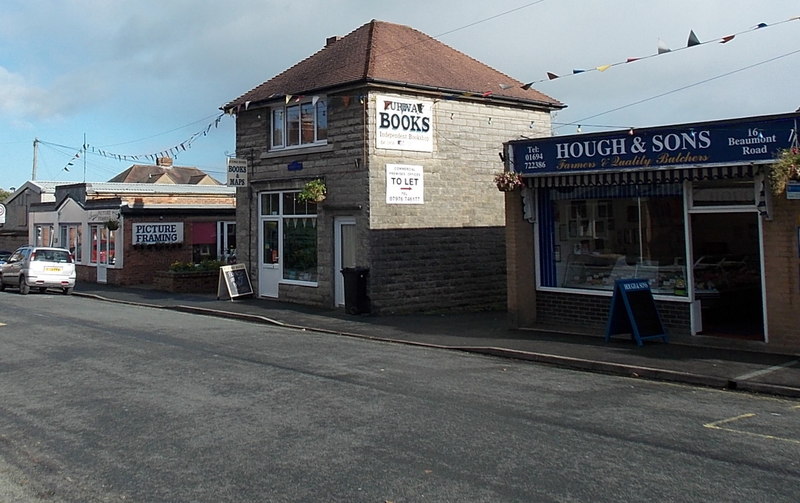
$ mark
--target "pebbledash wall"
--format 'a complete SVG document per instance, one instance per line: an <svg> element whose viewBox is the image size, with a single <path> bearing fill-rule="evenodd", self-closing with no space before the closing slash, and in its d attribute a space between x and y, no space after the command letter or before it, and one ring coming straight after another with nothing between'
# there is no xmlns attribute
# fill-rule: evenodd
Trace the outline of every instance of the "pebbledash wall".
<svg viewBox="0 0 800 503"><path fill-rule="evenodd" d="M780 150L797 146L798 113L610 132L511 142L506 143L507 167L522 174L527 188L506 195L508 286L509 319L513 327L553 326L565 331L604 334L614 280L642 276L650 282L663 323L672 337L712 336L718 343L753 344L769 349L800 352L800 201L787 193L773 195L766 177ZM642 233L626 234L628 226L638 226Z"/></svg>
<svg viewBox="0 0 800 503"><path fill-rule="evenodd" d="M309 285L280 280L277 297L289 301L329 307L342 304L335 291L341 275L335 262L334 236L336 219L351 219L355 224L355 266L369 269L368 293L372 311L380 314L435 310L504 308L506 301L504 199L493 183L494 174L503 170L499 146L510 137L546 135L550 128L549 110L537 104L486 104L486 100L462 98L444 101L424 92L412 93L389 87L362 87L328 95L328 133L326 145L274 152L263 148L270 126L270 108L251 108L237 115L237 156L250 156L250 187L237 190L237 215L238 241L252 245L239 253L240 262L247 262L256 287L265 266L259 252L263 237L259 222L259 195L271 191L299 191L308 180L323 178L327 186L327 198L317 206L317 281ZM379 148L376 144L380 120L377 100L412 100L432 108L432 152ZM387 165L411 166L419 169L422 199L417 204L393 204L387 201Z"/></svg>

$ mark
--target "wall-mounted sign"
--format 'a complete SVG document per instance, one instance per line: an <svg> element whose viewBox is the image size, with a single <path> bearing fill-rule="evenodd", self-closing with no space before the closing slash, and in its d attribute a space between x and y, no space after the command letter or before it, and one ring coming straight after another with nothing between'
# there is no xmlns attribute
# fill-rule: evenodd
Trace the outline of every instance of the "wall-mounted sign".
<svg viewBox="0 0 800 503"><path fill-rule="evenodd" d="M235 187L245 187L248 183L248 163L247 159L229 158L227 160L227 185Z"/></svg>
<svg viewBox="0 0 800 503"><path fill-rule="evenodd" d="M386 164L386 181L387 185L386 196L386 204L424 204L424 188L423 167L415 165Z"/></svg>
<svg viewBox="0 0 800 503"><path fill-rule="evenodd" d="M5 224L6 218L6 209L5 205L1 204L0 205L0 224Z"/></svg>
<svg viewBox="0 0 800 503"><path fill-rule="evenodd" d="M376 132L376 147L386 149L429 152L433 152L433 102L426 100L414 100L378 95L375 100Z"/></svg>
<svg viewBox="0 0 800 503"><path fill-rule="evenodd" d="M167 223L157 222L151 223L134 223L132 226L132 245L165 244L182 243L184 239L184 230L182 222Z"/></svg>
<svg viewBox="0 0 800 503"><path fill-rule="evenodd" d="M791 147L800 115L796 114L781 115L617 131L544 138L510 142L510 153L514 170L525 175L564 174L641 169L651 170L664 167L689 166L758 162L765 163L775 158L780 150Z"/></svg>
<svg viewBox="0 0 800 503"><path fill-rule="evenodd" d="M299 171L303 169L303 165L301 162L297 161L291 161L287 166L288 171Z"/></svg>

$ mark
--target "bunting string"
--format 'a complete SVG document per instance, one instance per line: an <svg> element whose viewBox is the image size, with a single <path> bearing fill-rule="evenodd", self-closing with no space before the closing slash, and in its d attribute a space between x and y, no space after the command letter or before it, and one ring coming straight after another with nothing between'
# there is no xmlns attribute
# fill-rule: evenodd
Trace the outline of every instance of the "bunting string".
<svg viewBox="0 0 800 503"><path fill-rule="evenodd" d="M65 166L63 170L69 172L69 168L74 165L75 161L88 152L107 158L114 159L120 161L138 161L149 160L155 163L158 158L164 157L177 158L180 153L187 151L198 138L207 136L212 128L217 129L225 113L219 115L202 129L194 133L187 139L169 148L156 152L134 155L116 153L97 148L88 144L83 145L81 149L76 152L72 158Z"/></svg>
<svg viewBox="0 0 800 503"><path fill-rule="evenodd" d="M573 69L571 74L565 74L563 75L552 72L546 72L546 78L529 82L520 87L524 89L529 89L535 84L594 71L603 72L613 67L647 59L669 53L709 44L716 43L726 44L731 41L737 36L763 29L776 26L796 20L800 20L800 16L796 16L788 19L770 24L764 23L760 23L748 29L729 35L705 41L701 41L692 29L690 31L686 45L677 49L672 50L663 40L659 39L656 53L641 57L629 57L624 60L613 63L600 65L593 68L581 69Z"/></svg>

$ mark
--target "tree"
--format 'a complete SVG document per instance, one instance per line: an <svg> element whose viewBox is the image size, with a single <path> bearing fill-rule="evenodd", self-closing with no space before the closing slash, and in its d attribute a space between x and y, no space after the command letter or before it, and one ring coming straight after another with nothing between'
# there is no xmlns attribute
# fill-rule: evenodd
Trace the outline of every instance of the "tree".
<svg viewBox="0 0 800 503"><path fill-rule="evenodd" d="M12 193L1 188L0 189L0 203L1 203L7 199Z"/></svg>

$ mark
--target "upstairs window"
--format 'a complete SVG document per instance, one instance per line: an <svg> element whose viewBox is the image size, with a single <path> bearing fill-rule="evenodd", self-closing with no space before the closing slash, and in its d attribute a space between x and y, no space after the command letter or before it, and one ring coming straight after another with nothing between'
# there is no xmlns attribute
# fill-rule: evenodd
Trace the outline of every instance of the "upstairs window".
<svg viewBox="0 0 800 503"><path fill-rule="evenodd" d="M327 101L319 97L273 108L271 118L272 125L271 132L271 145L272 149L290 148L325 143L327 139Z"/></svg>

